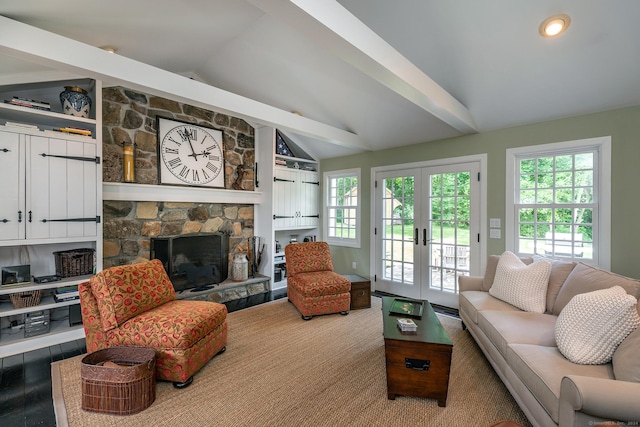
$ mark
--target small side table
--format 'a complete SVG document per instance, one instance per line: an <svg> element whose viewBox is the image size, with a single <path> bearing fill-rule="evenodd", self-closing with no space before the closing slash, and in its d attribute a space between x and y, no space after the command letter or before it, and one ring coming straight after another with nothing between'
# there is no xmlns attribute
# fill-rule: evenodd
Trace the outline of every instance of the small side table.
<svg viewBox="0 0 640 427"><path fill-rule="evenodd" d="M351 299L350 308L351 310L367 308L371 308L371 287L370 280L357 275L342 275L351 281Z"/></svg>

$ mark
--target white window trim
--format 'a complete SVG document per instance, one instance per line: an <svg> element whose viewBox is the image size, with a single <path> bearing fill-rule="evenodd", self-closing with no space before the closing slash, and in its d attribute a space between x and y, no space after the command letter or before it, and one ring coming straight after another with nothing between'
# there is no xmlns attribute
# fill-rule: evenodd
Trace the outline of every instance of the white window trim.
<svg viewBox="0 0 640 427"><path fill-rule="evenodd" d="M517 168L517 157L524 155L540 156L546 153L560 152L569 149L596 149L598 153L598 166L597 180L594 184L598 189L598 198L597 202L599 207L598 236L598 266L606 270L610 270L611 250L611 136L584 139L514 148L506 150L506 186L505 209L505 249L517 253L517 237L514 229L516 221L514 208Z"/></svg>
<svg viewBox="0 0 640 427"><path fill-rule="evenodd" d="M354 168L343 170L327 171L323 173L323 194L324 205L323 226L323 240L332 245L356 248L361 248L361 230L362 224L361 207L362 203L361 168ZM356 230L355 228L356 237L352 239L350 238L343 238L331 237L328 235L329 225L329 190L330 186L329 181L332 179L344 177L355 177L357 178L358 186L358 193L356 211Z"/></svg>

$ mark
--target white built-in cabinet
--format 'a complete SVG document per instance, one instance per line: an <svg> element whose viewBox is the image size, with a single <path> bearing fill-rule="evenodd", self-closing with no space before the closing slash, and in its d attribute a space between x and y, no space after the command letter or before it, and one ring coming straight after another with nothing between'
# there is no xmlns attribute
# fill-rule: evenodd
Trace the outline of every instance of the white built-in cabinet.
<svg viewBox="0 0 640 427"><path fill-rule="evenodd" d="M0 203L0 267L30 264L32 277L46 276L56 274L54 252L85 248L95 249L95 271L102 269L102 229L101 110L101 82L90 79L70 79L62 81L50 81L0 86L0 99L5 100L16 96L50 102L51 110L47 111L0 103L0 181L2 185L2 199ZM0 358L85 337L82 324L70 326L68 307L79 305L79 300L56 302L53 297L56 287L78 284L88 279L89 275L45 283L29 283L25 285L0 286ZM93 106L89 119L63 114L58 96L65 86L79 86L86 90L92 99ZM25 338L24 330L11 325L13 321L20 324L24 315L50 309L50 329L48 333ZM15 308L9 296L18 292L29 292L40 290L43 296L38 306ZM73 135L52 130L61 127L74 127L92 130L92 136Z"/></svg>
<svg viewBox="0 0 640 427"><path fill-rule="evenodd" d="M275 271L286 262L284 255L284 248L292 240L302 241L319 235L319 218L321 214L319 173L317 160L284 156L276 154L276 129L266 126L256 128L257 190L264 194L262 202L255 206L255 234L265 238L268 243L263 258L271 261L261 264L260 272L272 278L271 289L286 288L286 278L276 282ZM276 251L276 240L280 245L280 251Z"/></svg>
<svg viewBox="0 0 640 427"><path fill-rule="evenodd" d="M97 168L99 168L96 143L31 135L0 129L0 181L6 184L6 198L0 206L0 239L5 240L89 237L93 239L97 237Z"/></svg>
<svg viewBox="0 0 640 427"><path fill-rule="evenodd" d="M292 168L277 166L274 172L274 216L274 226L276 230L291 230L301 228L314 228L318 226L319 216L319 183L317 171L309 171Z"/></svg>

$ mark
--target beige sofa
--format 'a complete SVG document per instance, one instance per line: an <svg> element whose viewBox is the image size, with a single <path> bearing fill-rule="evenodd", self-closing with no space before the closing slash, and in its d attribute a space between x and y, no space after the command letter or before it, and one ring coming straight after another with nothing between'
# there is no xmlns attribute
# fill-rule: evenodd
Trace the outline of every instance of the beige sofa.
<svg viewBox="0 0 640 427"><path fill-rule="evenodd" d="M640 295L640 282L580 263L572 263L553 260L546 295L545 313L526 312L491 295L489 291L493 283L499 256L492 256L488 261L485 276L459 277L459 311L463 323L532 424L536 426L592 426L605 421L616 421L623 425L640 425L640 327L628 335L615 351L612 362L598 365L573 364L558 349L555 338L556 321L562 310L576 294L598 290L618 285L637 299ZM532 263L534 259L523 259L526 265Z"/></svg>

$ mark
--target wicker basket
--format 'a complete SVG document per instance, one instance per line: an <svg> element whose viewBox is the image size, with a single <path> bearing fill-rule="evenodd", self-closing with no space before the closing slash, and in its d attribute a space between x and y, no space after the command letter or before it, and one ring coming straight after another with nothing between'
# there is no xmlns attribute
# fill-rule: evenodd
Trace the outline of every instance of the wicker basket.
<svg viewBox="0 0 640 427"><path fill-rule="evenodd" d="M94 266L95 250L90 248L85 248L83 249L78 249L54 252L56 271L57 275L64 278L90 274L93 274Z"/></svg>
<svg viewBox="0 0 640 427"><path fill-rule="evenodd" d="M137 413L149 407L155 401L156 369L156 356L155 351L151 349L128 347L114 347L96 351L84 357L81 362L82 400L81 408L87 411L119 415L128 415ZM120 367L101 366L106 361L117 363Z"/></svg>
<svg viewBox="0 0 640 427"><path fill-rule="evenodd" d="M31 291L18 292L10 294L10 298L14 308L19 309L17 308L31 307L35 306L39 304L42 296L42 290L33 290Z"/></svg>

